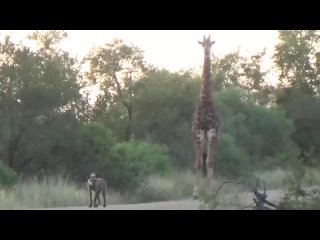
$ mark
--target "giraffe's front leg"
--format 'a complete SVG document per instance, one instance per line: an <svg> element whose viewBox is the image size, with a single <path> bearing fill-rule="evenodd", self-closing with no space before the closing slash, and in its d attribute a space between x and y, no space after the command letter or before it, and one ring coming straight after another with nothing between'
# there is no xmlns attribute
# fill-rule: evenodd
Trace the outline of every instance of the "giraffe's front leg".
<svg viewBox="0 0 320 240"><path fill-rule="evenodd" d="M197 159L199 159L198 154L198 152L195 153L197 154L196 161L196 174L197 178L196 182L197 181L195 186L194 187L193 196L194 200L198 199L199 197L199 189L201 169L201 162Z"/></svg>
<svg viewBox="0 0 320 240"><path fill-rule="evenodd" d="M217 142L218 142L217 137L217 131L213 129L211 129L208 134L208 138L209 137L207 153L208 153L206 161L207 171L207 179L208 187L210 191L211 194L213 190L212 187L212 183L214 176L214 158Z"/></svg>
<svg viewBox="0 0 320 240"><path fill-rule="evenodd" d="M202 145L203 135L202 131L199 131L195 139L194 146L196 161L196 168L197 182L194 188L193 194L193 198L196 199L200 198L199 197L199 193L200 181L202 165Z"/></svg>

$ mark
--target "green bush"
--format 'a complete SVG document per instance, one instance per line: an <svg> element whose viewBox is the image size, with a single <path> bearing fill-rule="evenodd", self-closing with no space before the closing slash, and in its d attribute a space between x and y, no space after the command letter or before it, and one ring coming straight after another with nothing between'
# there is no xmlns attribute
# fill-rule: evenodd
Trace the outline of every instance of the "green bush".
<svg viewBox="0 0 320 240"><path fill-rule="evenodd" d="M221 176L228 177L238 177L246 172L249 164L249 157L244 150L236 145L234 137L226 133L222 135L220 140L218 144L217 161L217 171Z"/></svg>
<svg viewBox="0 0 320 240"><path fill-rule="evenodd" d="M133 190L150 175L157 174L163 175L168 173L172 170L171 165L171 160L169 156L167 147L142 141L134 140L127 141L129 142L117 143L112 149L112 156L110 159L111 168L106 171L106 176L113 188L124 190Z"/></svg>
<svg viewBox="0 0 320 240"><path fill-rule="evenodd" d="M57 143L53 149L52 154L55 158L51 160L49 166L52 171L50 175L58 174L67 174L73 179L79 182L85 181L87 175L93 172L97 172L101 174L107 170L105 169L110 169L110 164L111 150L115 143L112 131L101 124L97 123L93 123L66 130L66 134L59 136L64 139L60 139L64 144Z"/></svg>
<svg viewBox="0 0 320 240"><path fill-rule="evenodd" d="M289 165L295 161L299 153L299 149L292 139L292 135L295 130L292 121L286 117L284 111L276 108L256 105L252 100L251 94L238 89L229 88L217 93L215 97L216 102L221 112L221 139L217 151L217 162L221 167L220 172L227 176L241 175L242 170L271 170L277 167L283 167Z"/></svg>
<svg viewBox="0 0 320 240"><path fill-rule="evenodd" d="M17 182L17 176L15 172L10 168L7 166L1 161L0 162L0 186L5 187L9 187L13 185Z"/></svg>

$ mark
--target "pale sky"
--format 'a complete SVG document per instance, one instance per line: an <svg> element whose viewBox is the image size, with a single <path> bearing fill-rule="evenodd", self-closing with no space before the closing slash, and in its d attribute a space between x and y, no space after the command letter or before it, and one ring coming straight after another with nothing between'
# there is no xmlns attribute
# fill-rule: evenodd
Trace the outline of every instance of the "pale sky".
<svg viewBox="0 0 320 240"><path fill-rule="evenodd" d="M211 34L211 38L215 43L212 48L212 52L216 55L221 56L234 51L240 46L240 55L245 55L260 51L266 48L267 52L266 58L263 65L267 69L270 65L274 47L277 41L278 33L274 30L67 30L69 38L62 42L61 47L69 52L73 55L81 58L87 54L92 47L96 46L100 46L110 42L115 38L123 39L125 43L134 45L143 50L146 62L154 65L160 68L165 68L174 72L183 69L198 69L203 63L203 52L202 47L196 42L202 39L204 34L206 35ZM0 35L7 34L12 35L12 39L15 41L23 40L32 31L24 30L0 30Z"/></svg>

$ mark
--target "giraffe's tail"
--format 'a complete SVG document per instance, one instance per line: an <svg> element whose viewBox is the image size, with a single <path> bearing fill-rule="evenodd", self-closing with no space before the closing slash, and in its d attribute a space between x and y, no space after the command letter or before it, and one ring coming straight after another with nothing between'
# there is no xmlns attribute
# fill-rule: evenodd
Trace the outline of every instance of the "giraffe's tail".
<svg viewBox="0 0 320 240"><path fill-rule="evenodd" d="M206 177L207 173L206 163L207 153L203 153L202 155L202 159L203 163L202 161L202 166L203 176Z"/></svg>

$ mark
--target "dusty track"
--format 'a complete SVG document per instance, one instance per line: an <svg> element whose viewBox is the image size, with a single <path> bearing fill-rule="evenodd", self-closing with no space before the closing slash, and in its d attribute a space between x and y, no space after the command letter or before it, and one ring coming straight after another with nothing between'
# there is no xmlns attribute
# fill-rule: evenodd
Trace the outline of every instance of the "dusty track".
<svg viewBox="0 0 320 240"><path fill-rule="evenodd" d="M128 204L120 204L108 205L104 209L101 205L97 208L90 208L87 206L82 206L54 208L48 208L36 209L39 210L199 210L200 202L190 199L186 200L173 201L155 202L150 203ZM221 197L221 201L225 203L217 209L238 209L240 208L235 206L231 204L235 199L234 195L226 195ZM244 206L252 203L253 195L252 193L242 193L238 195L238 203ZM277 203L284 193L280 190L267 190L268 200Z"/></svg>
<svg viewBox="0 0 320 240"><path fill-rule="evenodd" d="M41 210L197 210L199 207L199 203L198 201L190 200L182 200L178 201L174 201L156 202L150 203L128 204L122 204L108 205L104 209L101 205L97 208L90 208L87 206L72 207L54 208L50 208L38 209Z"/></svg>

